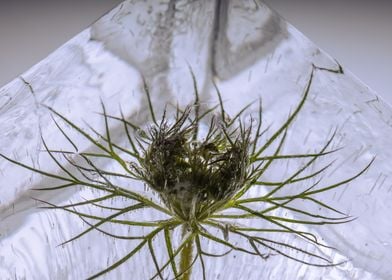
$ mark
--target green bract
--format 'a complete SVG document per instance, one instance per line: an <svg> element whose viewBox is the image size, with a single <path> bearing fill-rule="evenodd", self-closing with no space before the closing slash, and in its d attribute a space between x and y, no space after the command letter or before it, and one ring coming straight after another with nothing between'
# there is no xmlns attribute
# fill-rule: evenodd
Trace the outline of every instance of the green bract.
<svg viewBox="0 0 392 280"><path fill-rule="evenodd" d="M198 129L198 122L189 121L191 110L187 109L170 126L164 118L159 125L151 128L146 151L143 155L138 164L132 164L133 171L154 190L158 192L166 206L182 220L191 222L206 218L212 209L229 201L238 190L242 188L249 179L248 170L251 166L249 158L250 138L250 128L246 131L228 131L229 127L216 124L215 118L212 118L207 135L200 142L197 135Z"/></svg>
<svg viewBox="0 0 392 280"><path fill-rule="evenodd" d="M215 106L202 111L194 75L195 102L184 108L177 108L172 115L165 112L160 119L156 118L147 85L145 85L147 99L150 110L151 122L147 127L140 127L123 116L110 116L102 103L105 133L101 134L93 129L91 135L59 113L49 108L52 113L90 142L99 152L79 152L77 146L56 121L59 130L76 151L56 151L49 149L43 139L43 144L52 159L62 171L62 175L47 172L0 155L5 159L30 170L59 181L59 185L39 190L48 191L80 186L99 191L99 197L81 202L58 206L45 202L49 208L61 209L78 216L86 222L89 228L64 243L75 240L93 230L97 230L112 238L135 240L139 242L128 254L90 277L95 278L116 268L134 257L136 253L144 249L148 251L156 271L150 278L161 278L190 279L193 266L200 266L204 280L206 276L205 258L220 257L235 251L266 259L275 253L307 265L322 266L338 265L316 250L310 250L305 246L312 244L314 248L331 248L321 243L313 233L298 229L297 225L313 226L349 222L351 218L321 201L315 196L340 187L360 176L370 165L351 177L331 185L321 186L319 178L329 168L329 164L318 170L311 169L317 160L334 152L328 148L332 141L333 135L322 149L312 154L281 154L287 131L304 105L310 90L315 71L328 71L341 74L343 70L335 70L313 67L302 98L287 120L267 139L263 136L266 130L262 128L262 109L259 103L257 116L252 116L252 121L245 122L243 118L248 106L230 118L225 110L221 95L216 87L219 103ZM287 161L297 159L307 160L302 166L279 182L266 181L263 176L274 161ZM120 177L126 180L137 180L143 182L158 199L152 199L143 193L116 185L113 180ZM144 229L144 235L120 236L101 227L108 223ZM113 141L109 127L109 119L123 125L123 136L129 143L121 145ZM140 220L141 215L129 215L126 220L118 218L141 209L149 209L166 218L158 220ZM331 214L322 216L291 205L296 199L311 203ZM117 163L122 168L121 172L104 170L94 162L98 157ZM105 216L95 216L80 209L87 206L104 209L110 212ZM117 198L124 200L123 207L112 207L107 204ZM205 246L207 242L213 242L220 252L207 252ZM264 194L252 197L249 191L254 188L265 188ZM285 241L284 235L296 235L301 242L292 243ZM166 261L157 258L157 250L165 250ZM159 235L164 242L157 247L153 240ZM65 165L58 160L59 154L69 162ZM292 188L289 194L278 192L288 187ZM174 231L180 226L182 235L173 235ZM231 242L233 236L243 242ZM299 185L306 186L297 190L292 186ZM70 171L70 167L77 170L78 174ZM208 129L201 130L201 123ZM128 218L137 216L139 220ZM248 222L257 219L258 223ZM172 238L181 238L174 242ZM265 153L272 150L272 154Z"/></svg>

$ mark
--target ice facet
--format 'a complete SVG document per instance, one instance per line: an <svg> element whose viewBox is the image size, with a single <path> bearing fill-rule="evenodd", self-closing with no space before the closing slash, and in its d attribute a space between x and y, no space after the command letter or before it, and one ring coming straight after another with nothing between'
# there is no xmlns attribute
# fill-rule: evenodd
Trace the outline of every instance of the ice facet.
<svg viewBox="0 0 392 280"><path fill-rule="evenodd" d="M333 146L343 148L332 157L336 161L323 180L330 184L354 175L376 157L369 170L346 187L324 194L322 200L357 219L347 224L306 228L322 238L325 243L338 249L339 253L328 251L322 252L337 261L349 260L342 265L323 268L308 266L277 255L264 260L257 257L232 253L220 259L210 258L206 264L208 279L326 279L392 279L392 252L391 247L392 223L388 214L392 213L391 168L388 162L392 155L389 138L392 133L392 109L336 61L320 50L298 31L260 1L177 1L129 1L124 2L38 64L0 90L0 153L20 161L53 172L63 173L43 150L41 135L52 149L66 149L70 145L54 124L49 106L86 129L91 126L103 132L104 124L99 114L101 99L110 114L118 115L120 105L125 115L138 124L145 125L148 121L148 104L144 95L143 78L148 82L152 99L158 114L162 114L166 104L185 105L193 101L193 84L189 69L195 74L200 91L201 105L214 104L217 100L213 80L217 84L222 94L228 113L232 115L249 103L262 98L266 126L271 125L271 131L284 121L301 98L313 65L317 66L309 96L301 112L289 130L284 148L284 153L313 152L323 146L335 129L336 135ZM31 189L54 186L53 180L19 167L0 158L0 275L2 279L74 279L85 278L103 269L126 254L135 246L136 242L111 239L96 231L68 244L56 246L87 228L81 220L63 211L38 209L42 205L32 198L58 203L93 197L96 193L86 190L38 192ZM103 277L111 279L149 279L155 270L149 254L144 252ZM78 145L79 151L95 151L91 144L69 127L62 125ZM267 176L273 179L288 173L302 162L295 162L288 166L276 166ZM110 129L114 138L123 139L122 128L110 122ZM125 234L131 229L106 225L105 229ZM201 269L193 269L193 279L201 279ZM142 184L131 184L121 181L130 188L144 189ZM298 205L309 210L308 205L298 201ZM247 114L258 114L251 106ZM315 168L323 166L328 161L322 161ZM141 218L153 214L142 212ZM335 69L337 73L320 69ZM158 251L158 259L165 255ZM103 159L96 164L107 164ZM161 237L155 243L163 242Z"/></svg>

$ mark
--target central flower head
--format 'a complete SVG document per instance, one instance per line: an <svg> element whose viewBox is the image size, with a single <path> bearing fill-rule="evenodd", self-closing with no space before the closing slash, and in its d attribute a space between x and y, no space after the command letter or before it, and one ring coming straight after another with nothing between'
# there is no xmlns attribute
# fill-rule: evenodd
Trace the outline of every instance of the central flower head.
<svg viewBox="0 0 392 280"><path fill-rule="evenodd" d="M199 139L196 124L189 117L189 113L185 112L182 116L178 118L170 125L165 119L160 124L150 128L151 142L145 152L141 166L146 181L150 187L159 193L164 203L179 216L186 220L200 216L202 212L211 207L226 203L239 189L243 187L246 180L249 163L248 151L249 143L249 134L247 130L232 130L228 127L217 123L213 117L204 138Z"/></svg>

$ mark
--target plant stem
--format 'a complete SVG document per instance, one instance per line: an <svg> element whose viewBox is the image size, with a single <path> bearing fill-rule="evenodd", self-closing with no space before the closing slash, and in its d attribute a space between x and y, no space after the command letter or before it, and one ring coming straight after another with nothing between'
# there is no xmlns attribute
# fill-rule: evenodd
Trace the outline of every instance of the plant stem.
<svg viewBox="0 0 392 280"><path fill-rule="evenodd" d="M180 273L183 273L181 277L181 280L190 280L190 278L192 270L191 266L192 266L193 245L193 237L185 246L181 252L180 265ZM187 232L187 225L184 224L182 227L182 237L184 238Z"/></svg>

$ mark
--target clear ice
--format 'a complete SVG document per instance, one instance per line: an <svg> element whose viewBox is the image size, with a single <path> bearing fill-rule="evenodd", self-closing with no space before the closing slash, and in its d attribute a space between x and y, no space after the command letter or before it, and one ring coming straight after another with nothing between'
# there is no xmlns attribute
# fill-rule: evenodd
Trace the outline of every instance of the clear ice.
<svg viewBox="0 0 392 280"><path fill-rule="evenodd" d="M22 75L0 89L0 152L17 160L55 172L61 172L43 151L42 135L51 148L63 149L69 144L58 131L46 106L52 107L85 128L89 125L103 130L102 119L99 114L101 100L105 103L109 113L118 114L120 104L125 114L141 124L146 121L147 104L143 93L142 76L148 81L154 106L162 111L165 103L187 105L193 98L193 87L188 65L192 68L198 82L202 102L217 99L211 80L215 80L222 94L228 112L234 113L250 102L262 98L265 124L276 128L287 116L301 97L313 64L323 68L338 69L339 63L322 51L261 1L253 0L240 1L232 0L199 1L183 0L150 1L130 0L124 2ZM335 165L323 180L333 183L355 173L376 156L375 162L366 173L345 187L323 195L322 200L358 219L346 224L310 228L327 244L339 250L331 257L336 261L349 260L340 266L323 268L307 266L280 256L273 256L264 261L259 258L233 253L219 259L211 258L207 264L208 279L392 279L392 218L392 167L387 160L392 158L390 139L392 132L392 108L347 70L343 68L344 74L339 75L326 71L316 71L309 97L303 109L291 128L284 149L286 153L308 152L322 146L333 130L337 130L335 145L344 148L334 155ZM62 246L58 245L83 230L86 226L80 219L62 211L44 210L32 197L54 203L59 203L95 195L87 191L36 192L31 189L51 185L51 180L0 159L0 279L81 279L97 272L127 253L134 243L115 240L94 231L78 240ZM153 269L149 255L143 252L117 269L105 275L103 279L147 279ZM78 143L81 152L91 150L91 146L69 128L64 127ZM274 170L272 177L288 171L288 167ZM193 272L194 279L201 279L201 271L196 268ZM113 135L120 137L120 127L112 126ZM125 234L129 229L117 229ZM129 187L143 189L142 185Z"/></svg>

